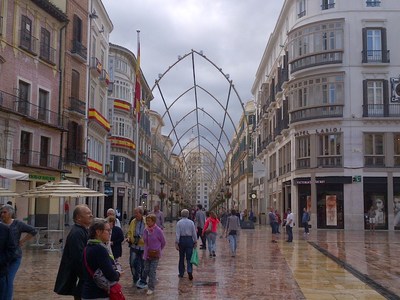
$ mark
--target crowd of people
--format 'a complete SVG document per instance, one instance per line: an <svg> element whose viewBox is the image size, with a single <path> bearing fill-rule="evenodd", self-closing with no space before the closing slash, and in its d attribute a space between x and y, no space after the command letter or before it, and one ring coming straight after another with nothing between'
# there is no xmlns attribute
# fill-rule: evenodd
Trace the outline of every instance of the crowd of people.
<svg viewBox="0 0 400 300"><path fill-rule="evenodd" d="M151 295L155 292L157 268L166 244L164 233L164 216L158 203L150 213L140 207L135 208L131 219L127 222L126 211L124 215L122 225L127 224L125 234L115 209L108 209L105 218L94 218L90 209L87 205L82 204L75 207L72 215L73 225L69 227L69 233L64 244L63 252L54 287L54 292L60 295L70 295L77 299L109 299L111 293L122 293L121 287L118 282L121 276L122 270L119 260L122 255L124 242L129 246L129 263L133 285L139 289L145 289L147 295ZM206 211L200 203L193 212L183 208L176 226L175 248L179 252L178 271L178 277L183 278L186 272L189 280L193 280L192 253L200 240L199 250L208 250L210 259L216 259L218 231L221 238L225 238L229 241L230 256L235 257L242 222L251 218L252 214L245 211L240 213L233 209L229 212L222 210L218 216L214 211ZM7 299L13 299L13 282L21 262L22 252L21 247L25 242L34 237L37 233L35 228L21 221L14 219L14 211L12 205L3 205L0 210L1 215L0 232L0 300ZM276 243L280 225L284 227L288 237L286 242L292 242L293 237L292 229L295 225L293 213L289 209L284 213L283 223L279 213L271 207L268 215L272 231L272 242ZM302 219L304 234L308 234L309 212L304 208Z"/></svg>

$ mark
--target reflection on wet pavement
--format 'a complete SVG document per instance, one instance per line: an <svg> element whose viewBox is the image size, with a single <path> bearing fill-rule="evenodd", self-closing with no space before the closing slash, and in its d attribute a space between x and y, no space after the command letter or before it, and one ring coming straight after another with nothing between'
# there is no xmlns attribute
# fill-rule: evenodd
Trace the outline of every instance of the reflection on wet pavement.
<svg viewBox="0 0 400 300"><path fill-rule="evenodd" d="M121 261L125 270L121 282L127 299L138 299L144 297L151 299L386 299L400 299L400 269L400 245L398 232L377 232L321 230L311 232L308 241L304 240L301 232L295 232L294 243L286 243L283 232L277 244L271 243L270 227L257 225L255 230L242 230L239 240L238 253L235 258L230 256L227 240L223 238L217 239L217 258L208 258L208 251L199 250L200 265L194 269L194 281L189 281L186 273L184 278L179 279L177 270L178 254L174 246L175 224L167 224L165 231L167 245L157 271L157 283L155 293L151 296L146 296L144 291L133 287L128 261L129 252L125 244ZM52 291L61 256L61 252L47 252L37 247L25 247L23 261L15 282L15 300L34 299L72 299L72 297L58 296Z"/></svg>

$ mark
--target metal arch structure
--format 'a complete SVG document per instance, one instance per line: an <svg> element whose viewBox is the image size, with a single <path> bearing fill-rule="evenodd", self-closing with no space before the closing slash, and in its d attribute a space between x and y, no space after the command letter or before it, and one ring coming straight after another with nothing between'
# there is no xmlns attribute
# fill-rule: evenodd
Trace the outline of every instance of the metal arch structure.
<svg viewBox="0 0 400 300"><path fill-rule="evenodd" d="M203 150L209 156L214 158L210 163L211 167L207 166L205 168L209 173L209 178L216 181L221 177L224 167L223 163L226 158L228 153L233 150L233 146L229 138L229 134L238 136L238 132L234 120L233 113L229 111L232 95L236 95L237 101L240 105L241 111L245 116L245 107L232 81L226 73L211 60L202 53L192 49L191 51L182 56L178 56L178 60L168 67L166 71L158 76L151 90L153 95L156 87L157 88L166 111L162 114L162 120L168 119L171 128L167 136L171 140L176 139L169 158L170 159L173 154L181 157L184 164L184 168L186 172L189 170L188 161L188 157L196 150L200 157ZM169 97L164 95L161 84L173 70L178 68L178 64L190 60L191 64L192 86L186 89L176 97ZM199 83L198 75L196 67L195 57L200 57L205 63L222 76L222 80L226 80L228 84L227 92L225 96L217 95ZM193 92L194 108L176 118L176 122L174 123L173 113L180 103L185 103L185 97L188 97ZM202 93L220 108L222 113L222 119L220 121L203 107L204 99L200 99L200 93ZM183 132L179 132L178 127L182 126L188 118L192 118L192 114L195 124L187 129L183 128ZM211 126L200 120L201 118L200 113L204 114L213 122L218 126ZM188 142L184 141L190 132L193 134L196 132L195 137L191 137ZM230 131L226 129L228 122L232 128ZM205 129L208 137L201 133ZM247 118L243 118L247 128ZM214 133L216 127L220 133ZM207 147L202 144L202 142L207 142ZM225 157L221 156L221 149ZM226 147L221 139L225 141ZM235 114L240 110L236 109ZM192 143L193 147L189 149ZM159 131L160 127L155 130ZM215 110L214 106L211 110Z"/></svg>

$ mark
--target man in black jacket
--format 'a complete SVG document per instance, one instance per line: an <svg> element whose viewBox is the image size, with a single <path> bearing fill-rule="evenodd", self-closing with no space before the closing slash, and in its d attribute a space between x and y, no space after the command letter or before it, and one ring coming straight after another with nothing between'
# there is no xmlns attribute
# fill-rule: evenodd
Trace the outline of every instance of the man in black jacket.
<svg viewBox="0 0 400 300"><path fill-rule="evenodd" d="M54 291L55 292L60 295L73 295L75 300L80 300L81 298L83 267L83 252L88 240L88 228L92 222L93 216L91 211L87 205L79 205L74 209L73 216L73 220L75 224L71 227L71 230L67 237L64 249L55 284Z"/></svg>
<svg viewBox="0 0 400 300"><path fill-rule="evenodd" d="M11 231L10 231L8 226L0 222L0 300L6 299L7 291L7 283L8 265L16 256L16 246L14 240L11 235Z"/></svg>

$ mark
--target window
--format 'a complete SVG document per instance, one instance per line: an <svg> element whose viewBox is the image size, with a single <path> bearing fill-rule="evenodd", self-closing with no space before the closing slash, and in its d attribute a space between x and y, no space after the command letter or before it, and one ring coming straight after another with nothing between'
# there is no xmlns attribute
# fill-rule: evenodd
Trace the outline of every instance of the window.
<svg viewBox="0 0 400 300"><path fill-rule="evenodd" d="M318 166L327 167L338 167L342 166L341 143L341 134L330 134L328 135L319 135L318 140L319 140L318 149Z"/></svg>
<svg viewBox="0 0 400 300"><path fill-rule="evenodd" d="M132 123L130 119L128 118L118 117L114 117L113 121L112 132L113 136L117 136L126 138L131 139L133 138Z"/></svg>
<svg viewBox="0 0 400 300"><path fill-rule="evenodd" d="M42 135L40 142L40 163L39 161L40 166L45 167L47 167L49 162L49 155L50 139L47 137L43 137Z"/></svg>
<svg viewBox="0 0 400 300"><path fill-rule="evenodd" d="M73 20L73 40L80 43L82 42L82 20L76 15L74 15Z"/></svg>
<svg viewBox="0 0 400 300"><path fill-rule="evenodd" d="M305 16L306 12L306 0L298 0L297 4L298 14L298 18L300 18L304 16Z"/></svg>
<svg viewBox="0 0 400 300"><path fill-rule="evenodd" d="M381 62L382 63L386 63L390 62L389 52L387 49L386 28L363 28L363 50L362 55L363 53L362 62L365 63L369 63L373 62L377 63Z"/></svg>
<svg viewBox="0 0 400 300"><path fill-rule="evenodd" d="M331 9L329 8L334 8L335 4L335 1L333 0L322 0L322 4L321 6L322 10Z"/></svg>
<svg viewBox="0 0 400 300"><path fill-rule="evenodd" d="M30 160L31 144L32 134L28 132L24 131L21 131L20 144L20 164L21 164L25 165L30 164Z"/></svg>
<svg viewBox="0 0 400 300"><path fill-rule="evenodd" d="M20 40L20 44L21 48L22 48L29 51L34 51L33 47L32 30L32 21L27 16L23 15L22 17L21 15L21 23Z"/></svg>
<svg viewBox="0 0 400 300"><path fill-rule="evenodd" d="M311 150L310 142L310 138L307 134L307 136L303 136L299 137L296 138L296 142L297 162L297 168L300 169L305 168L309 168L310 166L310 148Z"/></svg>
<svg viewBox="0 0 400 300"><path fill-rule="evenodd" d="M31 88L30 84L22 81L19 81L19 91L18 108L18 112L23 114L26 115L29 113L30 92L30 88Z"/></svg>
<svg viewBox="0 0 400 300"><path fill-rule="evenodd" d="M363 90L364 96L363 100L364 104L363 109L363 117L384 117L389 115L388 94L388 80L365 80L363 83Z"/></svg>
<svg viewBox="0 0 400 300"><path fill-rule="evenodd" d="M367 0L366 2L366 6L369 7L380 7L381 1L377 0Z"/></svg>
<svg viewBox="0 0 400 300"><path fill-rule="evenodd" d="M50 32L44 28L41 28L41 32L40 49L40 58L41 58L47 61L53 61L54 58L51 59L50 54Z"/></svg>
<svg viewBox="0 0 400 300"><path fill-rule="evenodd" d="M394 165L396 166L400 166L400 134L395 134L394 137Z"/></svg>
<svg viewBox="0 0 400 300"><path fill-rule="evenodd" d="M48 120L47 119L47 111L49 103L49 92L42 89L39 89L39 104L38 119L44 121Z"/></svg>
<svg viewBox="0 0 400 300"><path fill-rule="evenodd" d="M384 153L384 133L368 133L364 134L365 160L365 166L376 167L381 167L385 166Z"/></svg>
<svg viewBox="0 0 400 300"><path fill-rule="evenodd" d="M125 159L124 157L120 157L119 160L119 171L120 173L124 173L125 171Z"/></svg>
<svg viewBox="0 0 400 300"><path fill-rule="evenodd" d="M80 81L80 73L77 71L76 70L72 70L71 81L71 97L76 98L74 99L79 99Z"/></svg>

